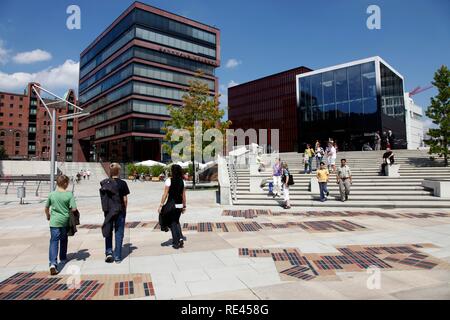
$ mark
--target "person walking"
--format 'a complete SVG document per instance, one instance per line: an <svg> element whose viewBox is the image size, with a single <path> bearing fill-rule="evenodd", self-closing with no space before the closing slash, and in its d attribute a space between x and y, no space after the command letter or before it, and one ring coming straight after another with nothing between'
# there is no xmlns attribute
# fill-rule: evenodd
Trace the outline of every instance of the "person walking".
<svg viewBox="0 0 450 320"><path fill-rule="evenodd" d="M325 165L326 164L322 161L321 160L319 169L317 171L317 176L319 185L320 193L320 201L322 202L326 201L328 196L329 196L329 192L327 186L327 185L329 178L329 172Z"/></svg>
<svg viewBox="0 0 450 320"><path fill-rule="evenodd" d="M339 186L341 201L343 202L348 200L348 196L350 193L350 187L352 183L352 174L350 169L347 165L346 163L346 159L341 159L341 165L337 170L336 179L337 177L337 183Z"/></svg>
<svg viewBox="0 0 450 320"><path fill-rule="evenodd" d="M291 208L290 203L289 184L291 184L290 177L290 173L288 168L288 164L284 161L282 163L282 176L283 190L283 194L285 203L283 207L285 209L289 209Z"/></svg>
<svg viewBox="0 0 450 320"><path fill-rule="evenodd" d="M82 172L83 180L86 180L87 175L85 170L83 168Z"/></svg>
<svg viewBox="0 0 450 320"><path fill-rule="evenodd" d="M128 195L130 192L126 182L119 178L120 176L121 166L117 163L111 163L110 168L110 177L101 181L100 195L105 218L102 228L102 233L105 239L105 262L110 263L114 262L119 263L122 261L122 247L125 227L126 213L128 202ZM113 238L113 231L114 229L115 245L114 251L112 242Z"/></svg>
<svg viewBox="0 0 450 320"><path fill-rule="evenodd" d="M90 180L90 177L91 173L89 169L87 169L86 174L88 180Z"/></svg>
<svg viewBox="0 0 450 320"><path fill-rule="evenodd" d="M313 149L312 149L310 144L307 144L305 151L305 155L306 153L308 156L308 173L310 174L312 171L312 167L313 159L315 155L315 153Z"/></svg>
<svg viewBox="0 0 450 320"><path fill-rule="evenodd" d="M336 171L336 149L333 142L329 142L328 145L326 153L327 155L328 170L330 170L330 166L334 174Z"/></svg>
<svg viewBox="0 0 450 320"><path fill-rule="evenodd" d="M273 179L273 183L274 193L273 198L277 197L278 196L279 198L281 191L280 192L281 186L281 181L282 169L281 165L280 160L278 157L275 161L275 163L273 166L273 176L272 174Z"/></svg>
<svg viewBox="0 0 450 320"><path fill-rule="evenodd" d="M378 131L376 132L375 133L374 140L375 146L375 150L381 150L381 139L380 132Z"/></svg>
<svg viewBox="0 0 450 320"><path fill-rule="evenodd" d="M323 157L325 153L324 149L321 146L319 142L316 142L315 154L316 162L316 170L319 170L320 166L320 164L322 161Z"/></svg>
<svg viewBox="0 0 450 320"><path fill-rule="evenodd" d="M171 167L171 177L166 179L165 183L164 192L162 196L160 205L157 212L164 215L169 215L165 217L168 222L172 235L172 245L174 249L184 248L184 241L181 226L179 221L181 214L185 212L186 208L186 201L185 182L183 179L183 174L181 166L174 164ZM163 206L167 206L167 210L164 210Z"/></svg>
<svg viewBox="0 0 450 320"><path fill-rule="evenodd" d="M45 211L46 217L49 222L50 230L49 259L49 264L50 274L54 275L58 274L57 261L58 253L58 249L60 261L63 265L67 259L68 235L67 230L69 226L70 218L70 211L77 211L76 203L72 192L66 190L69 184L69 178L65 175L61 175L56 178L57 189L49 194L48 198L45 205Z"/></svg>

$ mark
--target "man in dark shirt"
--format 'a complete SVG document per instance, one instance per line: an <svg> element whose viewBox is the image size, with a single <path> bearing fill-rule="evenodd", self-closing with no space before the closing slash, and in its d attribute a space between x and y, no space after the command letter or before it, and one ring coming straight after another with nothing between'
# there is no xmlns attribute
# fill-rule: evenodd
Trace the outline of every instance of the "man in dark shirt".
<svg viewBox="0 0 450 320"><path fill-rule="evenodd" d="M385 171L386 166L389 165L394 164L394 154L390 148L387 148L385 153L383 155L383 161L381 165L381 174L384 175L386 174Z"/></svg>
<svg viewBox="0 0 450 320"><path fill-rule="evenodd" d="M105 262L110 263L114 261L117 263L120 263L122 259L122 248L124 233L125 225L126 211L128 203L128 195L130 192L127 183L119 178L120 174L121 166L117 163L112 163L110 166L110 178L116 182L119 195L121 211L112 221L113 226L114 230L115 240L115 248L113 253L112 244L112 228L110 235L105 238L105 245L106 249L105 251L106 257Z"/></svg>

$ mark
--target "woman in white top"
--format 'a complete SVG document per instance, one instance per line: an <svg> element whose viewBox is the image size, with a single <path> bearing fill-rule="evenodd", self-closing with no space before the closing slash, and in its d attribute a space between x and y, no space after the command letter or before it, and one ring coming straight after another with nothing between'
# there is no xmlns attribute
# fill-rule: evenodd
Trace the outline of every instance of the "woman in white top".
<svg viewBox="0 0 450 320"><path fill-rule="evenodd" d="M171 167L171 178L166 179L165 184L164 191L158 211L160 214L163 205L172 201L174 202L174 210L163 213L168 215L167 219L172 235L172 246L176 249L183 248L184 244L181 226L179 221L181 214L185 212L186 208L186 202L185 183L182 177L182 169L180 165L173 164Z"/></svg>
<svg viewBox="0 0 450 320"><path fill-rule="evenodd" d="M327 155L328 169L330 169L330 165L331 166L333 174L336 170L336 149L333 143L330 142L328 145L327 150Z"/></svg>

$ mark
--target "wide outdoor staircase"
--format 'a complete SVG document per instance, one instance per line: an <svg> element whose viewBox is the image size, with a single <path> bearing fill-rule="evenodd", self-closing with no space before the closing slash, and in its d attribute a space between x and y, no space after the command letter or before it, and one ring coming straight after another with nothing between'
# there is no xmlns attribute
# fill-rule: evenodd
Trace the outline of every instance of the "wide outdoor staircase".
<svg viewBox="0 0 450 320"><path fill-rule="evenodd" d="M387 177L378 175L383 151L367 151L339 152L337 158L336 165L340 165L340 159L345 158L352 171L353 179L349 201L341 202L339 196L339 191L334 174L330 174L330 180L328 186L330 194L327 202L319 202L319 194L313 194L309 191L310 179L315 175L315 171L311 174L303 174L303 168L302 155L298 153L280 153L281 160L287 162L291 173L294 177L295 184L290 187L291 206L306 207L350 207L403 208L444 208L450 210L450 200L433 196L432 191L422 187L423 178L431 178L450 179L450 167L443 167L443 161L439 159L431 160L426 151L394 150L395 156L395 163L400 165L400 177ZM269 193L267 183L263 192L251 194L249 186L249 169L236 169L237 180L236 197L232 204L244 206L280 206L282 202L282 197L274 199ZM260 179L271 178L271 169L267 168ZM313 167L315 170L315 158Z"/></svg>
<svg viewBox="0 0 450 320"><path fill-rule="evenodd" d="M70 177L72 177L82 170L88 170L91 172L90 179L92 180L99 181L108 177L101 163L95 162L65 162L63 163L58 163L58 169L64 174Z"/></svg>

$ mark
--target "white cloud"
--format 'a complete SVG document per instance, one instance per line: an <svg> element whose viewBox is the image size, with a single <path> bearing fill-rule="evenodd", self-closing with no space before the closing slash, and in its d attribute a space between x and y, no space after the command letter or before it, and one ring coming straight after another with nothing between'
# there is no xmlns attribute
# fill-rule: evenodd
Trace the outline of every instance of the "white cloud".
<svg viewBox="0 0 450 320"><path fill-rule="evenodd" d="M13 57L13 61L16 63L21 64L29 64L37 62L46 61L50 60L53 56L48 52L40 49L36 49L31 51L18 53Z"/></svg>
<svg viewBox="0 0 450 320"><path fill-rule="evenodd" d="M4 47L4 43L0 38L0 64L6 64L6 61L7 63L9 57L9 53L7 49Z"/></svg>
<svg viewBox="0 0 450 320"><path fill-rule="evenodd" d="M0 71L0 90L11 91L19 91L24 89L29 82L38 82L43 86L51 90L66 89L78 89L79 71L79 63L69 59L64 62L63 64L56 67L51 67L35 73L18 72L9 74Z"/></svg>
<svg viewBox="0 0 450 320"><path fill-rule="evenodd" d="M240 61L234 58L232 58L228 60L225 66L226 66L226 68L232 69L237 67L238 65L242 64L242 61Z"/></svg>

